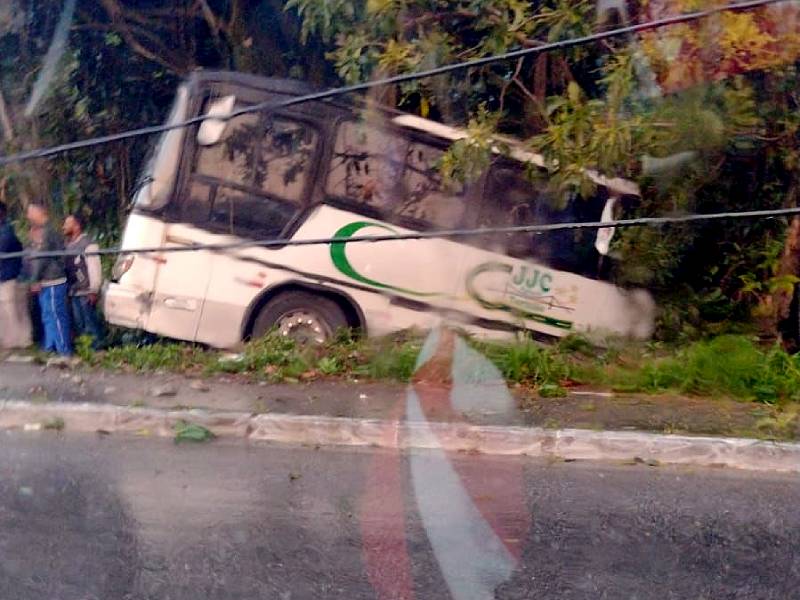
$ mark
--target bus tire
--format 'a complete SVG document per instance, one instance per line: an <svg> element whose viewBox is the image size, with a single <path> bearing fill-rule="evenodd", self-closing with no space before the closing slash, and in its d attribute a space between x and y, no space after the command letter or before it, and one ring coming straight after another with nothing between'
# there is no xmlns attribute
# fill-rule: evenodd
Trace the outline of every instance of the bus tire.
<svg viewBox="0 0 800 600"><path fill-rule="evenodd" d="M255 319L252 330L253 340L262 337L275 328L282 335L293 338L300 343L322 344L332 339L337 331L349 326L345 313L338 303L328 297L303 291L287 291L278 294L263 306Z"/></svg>

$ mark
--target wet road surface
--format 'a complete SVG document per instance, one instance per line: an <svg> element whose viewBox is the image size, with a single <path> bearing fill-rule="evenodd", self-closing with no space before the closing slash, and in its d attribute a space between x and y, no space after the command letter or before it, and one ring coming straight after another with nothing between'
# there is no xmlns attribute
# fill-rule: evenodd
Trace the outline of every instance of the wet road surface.
<svg viewBox="0 0 800 600"><path fill-rule="evenodd" d="M402 456L375 450L293 448L222 443L177 446L165 440L82 436L46 433L0 433L0 598L21 600L216 599L450 599L494 598L505 599L783 599L800 597L800 490L796 477L719 470L545 462L523 459L425 453Z"/></svg>

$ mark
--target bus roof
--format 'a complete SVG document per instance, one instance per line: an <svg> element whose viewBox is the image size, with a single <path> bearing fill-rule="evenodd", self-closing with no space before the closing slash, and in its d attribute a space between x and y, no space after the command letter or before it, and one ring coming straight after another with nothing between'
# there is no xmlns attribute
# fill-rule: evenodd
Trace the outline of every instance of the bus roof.
<svg viewBox="0 0 800 600"><path fill-rule="evenodd" d="M410 114L402 114L392 118L392 122L398 126L423 131L432 135L452 141L463 139L467 137L467 131L461 128L457 128L443 124ZM621 178L608 178L593 170L585 170L586 175L595 183L616 192L628 195L640 196L640 189L635 182ZM498 140L508 145L510 149L510 155L513 159L525 163L530 163L543 168L547 165L543 156L523 148L519 140L505 136L497 136Z"/></svg>
<svg viewBox="0 0 800 600"><path fill-rule="evenodd" d="M189 76L189 83L227 83L277 93L291 95L304 95L318 91L307 83L299 80L268 77L229 71L215 71L197 70ZM468 134L465 129L450 126L418 116L401 112L388 107L380 107L390 116L390 120L397 126L427 133L436 137L452 141L466 138ZM640 189L636 183L622 178L608 178L593 170L585 170L587 177L595 183L615 192L627 195L640 195ZM543 156L525 149L520 140L505 136L498 136L498 140L508 145L511 157L519 162L530 163L543 168L547 166ZM333 102L343 108L348 107L346 103Z"/></svg>

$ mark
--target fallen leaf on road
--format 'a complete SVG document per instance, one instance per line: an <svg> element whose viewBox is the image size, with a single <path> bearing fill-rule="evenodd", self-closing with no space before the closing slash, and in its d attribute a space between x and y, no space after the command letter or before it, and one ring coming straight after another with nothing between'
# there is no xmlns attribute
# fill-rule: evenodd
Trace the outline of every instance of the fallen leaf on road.
<svg viewBox="0 0 800 600"><path fill-rule="evenodd" d="M60 431L64 429L65 425L64 419L59 416L45 420L42 427L46 430L51 430Z"/></svg>
<svg viewBox="0 0 800 600"><path fill-rule="evenodd" d="M175 425L175 443L179 443L184 441L195 442L202 442L209 441L215 438L215 434L205 427L196 424L192 424L181 421Z"/></svg>

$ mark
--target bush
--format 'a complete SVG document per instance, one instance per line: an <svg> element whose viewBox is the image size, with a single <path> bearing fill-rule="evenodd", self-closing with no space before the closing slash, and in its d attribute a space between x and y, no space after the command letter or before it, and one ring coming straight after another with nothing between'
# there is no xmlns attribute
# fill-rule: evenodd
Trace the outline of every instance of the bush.
<svg viewBox="0 0 800 600"><path fill-rule="evenodd" d="M672 390L699 395L719 395L768 403L800 398L800 357L790 355L777 345L763 351L750 338L743 336L725 335L708 340L693 343L672 356L647 360L636 368L619 369L610 373L610 380L615 389L629 391L656 392Z"/></svg>

